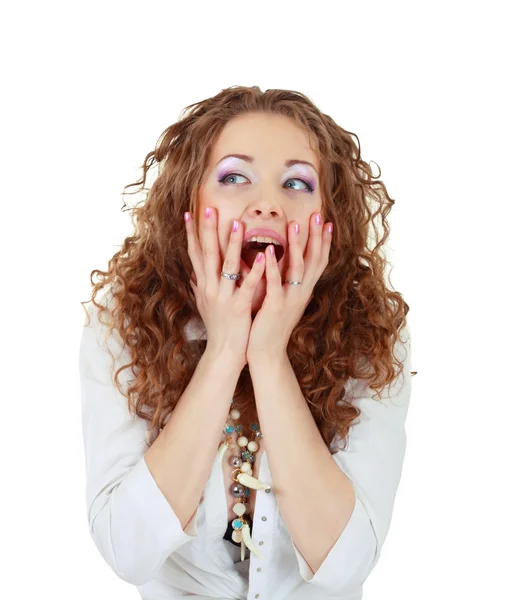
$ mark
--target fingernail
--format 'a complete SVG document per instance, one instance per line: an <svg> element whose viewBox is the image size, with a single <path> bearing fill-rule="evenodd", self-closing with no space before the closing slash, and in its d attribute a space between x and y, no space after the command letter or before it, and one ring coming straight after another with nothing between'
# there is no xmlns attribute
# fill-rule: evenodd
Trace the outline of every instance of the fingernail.
<svg viewBox="0 0 515 600"><path fill-rule="evenodd" d="M272 243L269 247L269 254L273 256L275 255L275 251L274 246Z"/></svg>
<svg viewBox="0 0 515 600"><path fill-rule="evenodd" d="M261 263L264 257L264 254L261 252L257 254L256 261L259 263Z"/></svg>
<svg viewBox="0 0 515 600"><path fill-rule="evenodd" d="M328 229L329 233L332 233L333 231L333 224L331 224L333 223L329 224Z"/></svg>
<svg viewBox="0 0 515 600"><path fill-rule="evenodd" d="M295 226L295 233L298 235L300 231L300 225L296 223Z"/></svg>
<svg viewBox="0 0 515 600"><path fill-rule="evenodd" d="M211 209L210 207L205 209L205 217L208 218L211 216L212 212L212 207Z"/></svg>
<svg viewBox="0 0 515 600"><path fill-rule="evenodd" d="M316 221L317 225L320 225L321 223L321 214L317 214L316 217Z"/></svg>
<svg viewBox="0 0 515 600"><path fill-rule="evenodd" d="M237 232L238 230L239 225L238 221L234 220L233 219L232 232Z"/></svg>
<svg viewBox="0 0 515 600"><path fill-rule="evenodd" d="M184 218L185 222L189 222L191 217L191 216L189 212L185 212L184 214Z"/></svg>

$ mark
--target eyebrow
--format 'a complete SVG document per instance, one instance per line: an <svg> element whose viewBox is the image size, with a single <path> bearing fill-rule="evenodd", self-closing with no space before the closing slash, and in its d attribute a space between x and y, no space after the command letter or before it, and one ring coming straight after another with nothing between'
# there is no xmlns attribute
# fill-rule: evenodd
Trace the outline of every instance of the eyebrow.
<svg viewBox="0 0 515 600"><path fill-rule="evenodd" d="M284 164L286 167L290 167L296 164L305 164L312 167L316 173L318 173L315 167L311 162L299 159L288 159ZM223 160L229 157L233 157L238 158L250 163L253 163L254 157L248 155L240 154L229 154L220 159L217 164L219 164Z"/></svg>

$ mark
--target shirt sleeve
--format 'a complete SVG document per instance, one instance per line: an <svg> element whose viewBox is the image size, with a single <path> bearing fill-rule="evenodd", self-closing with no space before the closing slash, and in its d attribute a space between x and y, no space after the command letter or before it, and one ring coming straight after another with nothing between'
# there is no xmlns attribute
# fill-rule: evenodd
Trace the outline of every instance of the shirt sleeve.
<svg viewBox="0 0 515 600"><path fill-rule="evenodd" d="M82 410L82 427L85 452L87 517L91 536L102 557L119 577L132 584L139 585L151 579L172 552L198 535L197 524L198 508L184 531L176 514L156 483L147 466L144 456L146 451L147 421L130 414L127 399L115 386L113 376L116 369L131 361L126 348L122 354L122 343L115 329L107 340L108 327L104 323L107 313L103 312L99 321L97 309L92 303L88 305L89 326L86 321L80 342L79 355L79 367ZM123 386L134 372L130 368L120 372L119 379ZM107 348L114 354L115 366L111 371L113 362Z"/></svg>
<svg viewBox="0 0 515 600"><path fill-rule="evenodd" d="M302 579L311 585L319 587L330 594L339 595L361 587L377 563L390 526L397 489L400 481L406 446L405 424L411 393L411 338L409 326L405 325L395 349L396 356L404 363L402 371L391 384L382 391L379 399L372 399L375 391L368 388L362 380L353 383L350 395L362 412L350 428L347 448L338 451L331 456L351 482L356 498L350 520L315 575L292 541Z"/></svg>

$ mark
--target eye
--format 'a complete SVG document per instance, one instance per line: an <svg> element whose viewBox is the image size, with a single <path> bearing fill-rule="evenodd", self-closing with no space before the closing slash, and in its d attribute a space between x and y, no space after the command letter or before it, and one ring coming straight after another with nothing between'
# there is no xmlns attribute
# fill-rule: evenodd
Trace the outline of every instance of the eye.
<svg viewBox="0 0 515 600"><path fill-rule="evenodd" d="M242 177L246 178L244 176L236 173L229 173L221 178L219 181L219 183L226 183L226 180L230 178L233 179L237 177Z"/></svg>
<svg viewBox="0 0 515 600"><path fill-rule="evenodd" d="M307 187L303 188L305 189L309 192L313 192L313 187L304 180L299 178L289 178L286 183L290 182L291 181L299 181L302 183ZM293 188L289 187L291 188L289 189L295 189Z"/></svg>

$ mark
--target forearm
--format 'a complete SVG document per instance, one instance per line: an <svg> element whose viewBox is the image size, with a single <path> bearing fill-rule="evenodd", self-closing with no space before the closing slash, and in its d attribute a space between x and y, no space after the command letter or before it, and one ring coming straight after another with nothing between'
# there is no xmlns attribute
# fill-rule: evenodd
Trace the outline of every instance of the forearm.
<svg viewBox="0 0 515 600"><path fill-rule="evenodd" d="M207 349L198 364L194 374L161 433L154 443L145 453L145 461L158 486L177 515L185 530L197 508L211 470L241 370L232 363L230 357L222 354L214 354Z"/></svg>
<svg viewBox="0 0 515 600"><path fill-rule="evenodd" d="M278 505L292 540L314 573L316 572L350 520L355 501L354 491L349 480L334 461L314 421L286 353L278 357L263 355L249 360L249 368L253 383L256 405Z"/></svg>

